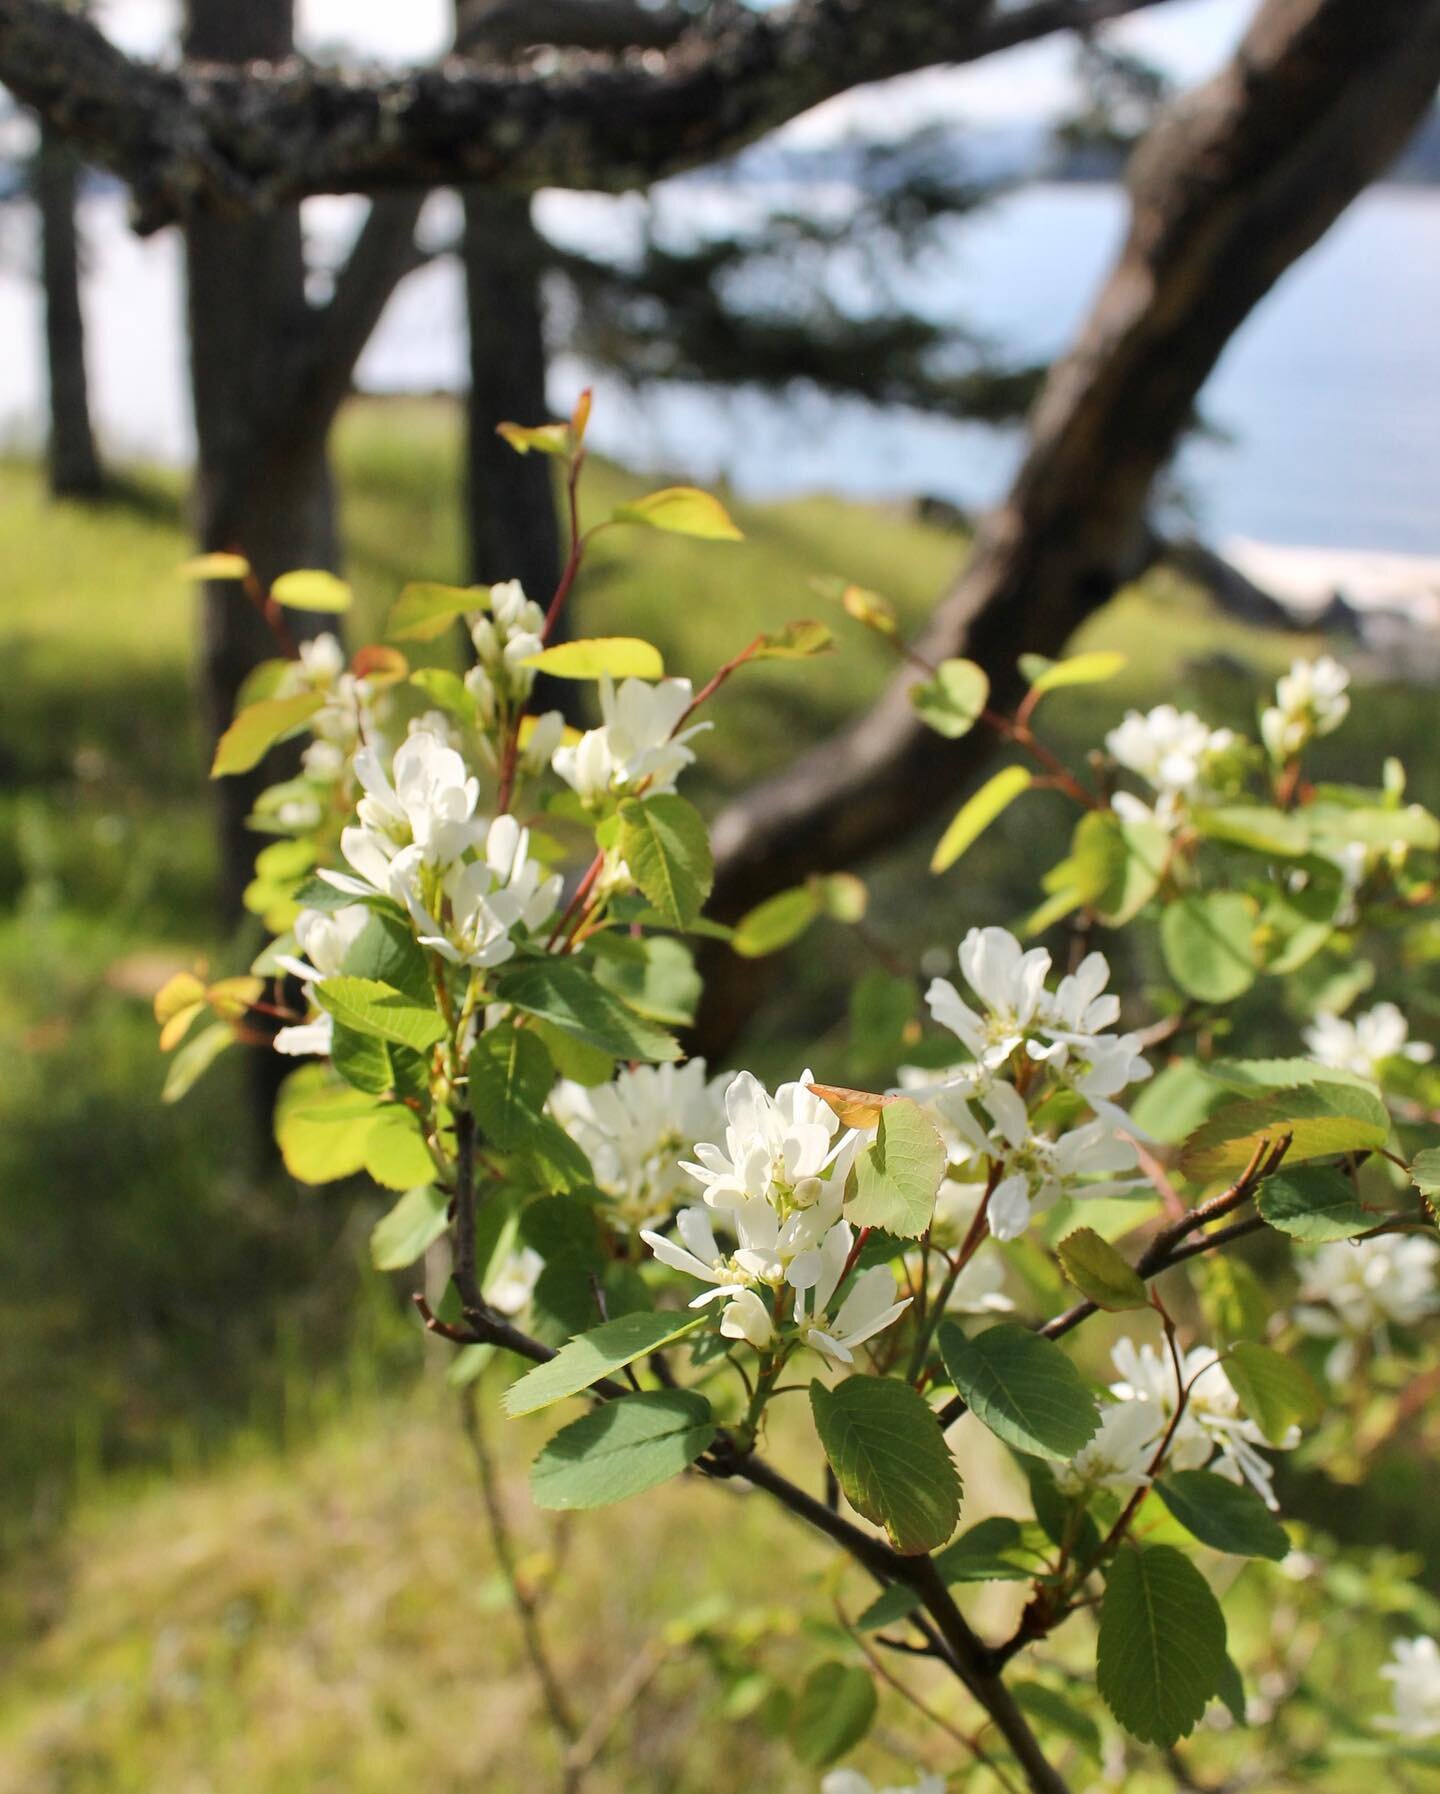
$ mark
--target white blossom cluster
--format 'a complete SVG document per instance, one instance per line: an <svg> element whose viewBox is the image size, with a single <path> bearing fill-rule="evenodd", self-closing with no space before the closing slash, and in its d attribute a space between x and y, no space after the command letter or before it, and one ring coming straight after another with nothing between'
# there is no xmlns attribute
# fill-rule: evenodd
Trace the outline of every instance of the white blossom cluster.
<svg viewBox="0 0 1440 1794"><path fill-rule="evenodd" d="M1381 1727L1414 1741L1440 1736L1440 1646L1430 1636L1395 1641L1390 1660L1380 1673L1391 1684L1393 1712L1377 1721Z"/></svg>
<svg viewBox="0 0 1440 1794"><path fill-rule="evenodd" d="M1342 724L1349 711L1349 673L1333 657L1325 656L1311 662L1297 660L1277 683L1275 703L1261 712L1260 736L1273 761L1286 762L1301 752L1313 739L1331 734Z"/></svg>
<svg viewBox="0 0 1440 1794"><path fill-rule="evenodd" d="M1170 833L1183 821L1188 807L1216 796L1239 739L1230 729L1211 729L1199 716L1166 702L1143 714L1133 710L1104 738L1111 758L1146 782L1154 793L1154 803L1146 804L1129 792L1117 792L1112 800L1114 811L1125 821L1152 821Z"/></svg>

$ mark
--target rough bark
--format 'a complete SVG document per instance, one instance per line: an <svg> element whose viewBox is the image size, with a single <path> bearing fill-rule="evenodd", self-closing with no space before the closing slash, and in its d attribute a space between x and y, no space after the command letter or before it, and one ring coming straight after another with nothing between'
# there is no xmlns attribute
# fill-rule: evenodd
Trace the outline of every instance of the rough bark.
<svg viewBox="0 0 1440 1794"><path fill-rule="evenodd" d="M35 192L39 214L49 400L48 470L51 493L57 497L94 498L104 490L104 479L91 422L85 358L85 333L80 291L81 253L76 210L80 163L71 146L50 127L43 127L35 167Z"/></svg>
<svg viewBox="0 0 1440 1794"><path fill-rule="evenodd" d="M1440 0L1267 0L1229 66L1167 110L1137 156L1131 178L1132 219L1127 241L1072 350L1052 371L1032 416L1030 447L1006 500L985 520L966 569L918 644L931 661L964 653L986 666L1001 710L1020 696L1016 657L1029 650L1051 654L1150 557L1143 515L1148 494L1222 349L1256 304L1400 148L1433 98L1440 75ZM712 912L727 919L814 871L861 861L955 800L994 744L984 731L948 743L918 724L907 694L918 675L898 676L872 712L721 812L713 835L719 872ZM711 1052L724 1045L746 1011L750 994L737 976L724 979L702 1034Z"/></svg>
<svg viewBox="0 0 1440 1794"><path fill-rule="evenodd" d="M854 85L941 64L964 62L1057 30L1087 26L1165 0L1037 0L1003 11L994 0L798 0L783 9L713 6L668 49L609 55L560 51L558 64L511 65L453 57L431 67L393 76L322 67L279 51L240 70L197 45L179 69L161 69L125 56L91 24L44 0L0 0L0 80L133 184L140 224L148 229L201 207L272 206L311 193L488 183L527 191L545 185L625 190L735 151L781 123ZM237 42L246 8L234 7Z"/></svg>

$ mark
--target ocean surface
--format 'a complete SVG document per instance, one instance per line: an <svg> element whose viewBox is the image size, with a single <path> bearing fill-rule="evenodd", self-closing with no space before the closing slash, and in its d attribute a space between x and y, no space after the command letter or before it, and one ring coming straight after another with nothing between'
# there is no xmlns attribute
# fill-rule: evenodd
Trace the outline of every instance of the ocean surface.
<svg viewBox="0 0 1440 1794"><path fill-rule="evenodd" d="M1367 194L1265 301L1233 341L1201 399L1206 420L1222 435L1187 447L1176 480L1204 534L1319 547L1440 554L1440 191L1390 187ZM703 481L724 477L752 495L826 489L862 495L932 494L975 507L1000 493L1019 453L1016 435L791 394L782 401L681 389L639 398L599 381L596 442L632 462ZM905 283L907 299L930 312L959 317L1017 356L1054 353L1067 342L1113 256L1124 222L1123 196L1111 187L1039 185L1024 190L957 226ZM179 245L173 233L142 244L127 231L120 195L100 193L85 202L86 306L95 408L107 446L116 454L177 462L189 456ZM359 368L361 384L375 391L458 390L464 377L463 309L457 269L441 260L411 279L395 297ZM43 414L39 306L26 208L0 210L0 442L34 443ZM638 201L546 193L540 202L546 228L575 242L623 248L638 222ZM672 184L658 201L684 230L757 214L767 194L692 181ZM306 214L318 237L337 238L349 224L348 202L330 201ZM586 377L584 368L563 359L554 367L552 400L563 406ZM814 205L844 208L844 191L812 189Z"/></svg>

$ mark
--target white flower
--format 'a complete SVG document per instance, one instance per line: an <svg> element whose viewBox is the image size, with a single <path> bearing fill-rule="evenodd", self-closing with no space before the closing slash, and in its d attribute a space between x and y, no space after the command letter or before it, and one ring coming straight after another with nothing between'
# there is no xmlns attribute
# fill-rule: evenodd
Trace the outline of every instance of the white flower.
<svg viewBox="0 0 1440 1794"><path fill-rule="evenodd" d="M610 793L631 789L646 780L649 794L673 793L676 776L696 758L685 742L710 724L702 723L675 734L694 697L689 679L665 679L654 685L635 678L625 679L617 689L608 675L600 680L601 727L586 732L577 744L557 747L553 756L554 771L588 803L595 803Z"/></svg>
<svg viewBox="0 0 1440 1794"><path fill-rule="evenodd" d="M758 1197L724 1212L721 1218L737 1232L737 1246L733 1252L721 1247L715 1236L713 1212L702 1207L684 1208L675 1219L678 1244L655 1230L642 1230L640 1235L660 1262L712 1286L689 1304L697 1308L730 1295L734 1290L763 1284L776 1289L785 1282L792 1263L803 1255L811 1255L838 1215L840 1192L837 1187L831 1201L797 1213L782 1223L774 1208Z"/></svg>
<svg viewBox="0 0 1440 1794"><path fill-rule="evenodd" d="M1317 1248L1306 1266L1294 1318L1304 1331L1315 1337L1339 1337L1342 1341L1327 1367L1332 1378L1346 1375L1354 1363L1354 1345L1388 1324L1411 1327L1440 1309L1437 1272L1440 1268L1440 1244L1421 1235L1387 1234L1353 1242L1338 1242Z"/></svg>
<svg viewBox="0 0 1440 1794"><path fill-rule="evenodd" d="M511 1252L488 1281L484 1293L486 1301L501 1314L511 1316L521 1313L528 1305L539 1277L544 1268L544 1259L530 1247Z"/></svg>
<svg viewBox="0 0 1440 1794"><path fill-rule="evenodd" d="M1311 739L1328 735L1340 726L1349 711L1349 673L1329 655L1312 662L1297 660L1277 683L1275 705L1264 710L1259 727L1263 743L1274 760L1285 761L1301 751Z"/></svg>
<svg viewBox="0 0 1440 1794"><path fill-rule="evenodd" d="M949 1275L950 1262L945 1253L959 1248L968 1233L983 1194L984 1184L966 1184L948 1178L939 1189L930 1231L933 1247L930 1259L929 1289L937 1293ZM1006 1269L1003 1259L994 1252L976 1252L962 1269L945 1301L946 1312L959 1315L1001 1314L1014 1311L1015 1303L1004 1291ZM906 1263L917 1280L924 1255L915 1251L907 1256Z"/></svg>
<svg viewBox="0 0 1440 1794"><path fill-rule="evenodd" d="M720 1330L724 1337L745 1341L757 1350L763 1351L771 1345L775 1338L775 1329L769 1312L763 1300L754 1289L743 1288L731 1296L722 1314Z"/></svg>
<svg viewBox="0 0 1440 1794"><path fill-rule="evenodd" d="M482 723L491 724L501 703L508 709L527 700L535 682L535 670L523 663L541 652L544 614L539 605L527 599L519 581L513 580L490 587L488 611L472 614L468 619L478 663L466 676L465 684L476 699Z"/></svg>
<svg viewBox="0 0 1440 1794"><path fill-rule="evenodd" d="M1213 730L1193 712L1182 712L1169 703L1157 706L1144 715L1132 709L1105 738L1106 749L1118 763L1137 774L1163 796L1192 799L1201 793L1210 763L1233 746L1236 738L1229 729Z"/></svg>
<svg viewBox="0 0 1440 1794"><path fill-rule="evenodd" d="M1395 1004L1383 1001L1353 1021L1322 1011L1302 1036L1311 1055L1321 1064L1377 1081L1386 1060L1401 1056L1415 1063L1428 1063L1433 1056L1433 1047L1426 1043L1409 1041L1407 1020Z"/></svg>
<svg viewBox="0 0 1440 1794"><path fill-rule="evenodd" d="M680 1165L680 1154L692 1150L695 1142L718 1130L724 1118L721 1078L707 1079L704 1059L692 1059L684 1065L639 1066L621 1071L610 1083L588 1088L567 1080L557 1085L549 1100L551 1113L589 1157L598 1187L612 1202L615 1219L629 1228L651 1227L670 1216L681 1192L689 1193L690 1178Z"/></svg>
<svg viewBox="0 0 1440 1794"><path fill-rule="evenodd" d="M968 985L984 1006L983 1016L971 1010L950 981L936 978L929 987L926 998L935 1020L955 1033L980 1065L992 1070L1003 1064L1023 1042L1036 1020L1046 978L1051 968L1051 955L1041 947L1024 951L1014 936L1002 928L971 929L958 951L960 967Z"/></svg>
<svg viewBox="0 0 1440 1794"><path fill-rule="evenodd" d="M536 776L550 767L553 757L563 738L564 730L564 716L559 710L551 710L529 719L529 729L522 726L519 764L522 771Z"/></svg>
<svg viewBox="0 0 1440 1794"><path fill-rule="evenodd" d="M895 1279L886 1265L873 1266L858 1276L832 1319L827 1314L854 1245L853 1230L842 1220L829 1229L818 1249L791 1265L788 1280L798 1293L795 1319L804 1343L836 1363L851 1364L857 1347L893 1323L911 1303L909 1298L897 1301Z"/></svg>
<svg viewBox="0 0 1440 1794"><path fill-rule="evenodd" d="M313 638L298 643L298 658L287 671L284 688L295 691L324 691L334 686L345 670L346 658L342 644L333 632L323 632Z"/></svg>
<svg viewBox="0 0 1440 1794"><path fill-rule="evenodd" d="M772 1097L750 1072L738 1073L725 1092L726 1127L723 1146L703 1141L694 1146L696 1162L682 1161L682 1167L703 1187L706 1204L721 1208L735 1207L757 1198L780 1209L805 1208L820 1201L828 1172L830 1188L840 1188L859 1138L849 1131L838 1139L840 1120L824 1101L807 1088L814 1075L807 1069L800 1081L780 1086Z"/></svg>
<svg viewBox="0 0 1440 1794"><path fill-rule="evenodd" d="M302 981L305 997L313 1002L314 987L340 972L346 955L370 919L369 911L362 905L347 905L333 912L303 909L296 918L294 931L302 956L277 955L277 962L287 971ZM286 1056L329 1056L333 1044L334 1020L326 1011L304 1024L288 1026L279 1030L272 1043L274 1050Z"/></svg>
<svg viewBox="0 0 1440 1794"><path fill-rule="evenodd" d="M1234 1482L1248 1481L1272 1510L1278 1506L1272 1491L1273 1469L1257 1448L1270 1443L1260 1427L1242 1413L1240 1403L1216 1354L1202 1345L1181 1357L1181 1375L1190 1392L1166 1460L1172 1469L1210 1468ZM1115 1345L1111 1358L1122 1380L1111 1385L1111 1393L1120 1401L1142 1401L1157 1410L1167 1426L1177 1407L1178 1391L1174 1367L1149 1344L1138 1347L1127 1337ZM1299 1442L1299 1428L1292 1428L1278 1449L1289 1449Z"/></svg>
<svg viewBox="0 0 1440 1794"><path fill-rule="evenodd" d="M1093 1489L1110 1489L1124 1492L1145 1486L1150 1482L1149 1468L1167 1421L1162 1409L1147 1400L1122 1400L1101 1408L1099 1429L1069 1463L1055 1466L1056 1483L1065 1494L1078 1495Z"/></svg>
<svg viewBox="0 0 1440 1794"><path fill-rule="evenodd" d="M823 1779L820 1786L820 1794L945 1794L946 1784L943 1777L936 1775L926 1775L910 1788L903 1789L898 1787L877 1789L865 1775L852 1769L842 1768L830 1772Z"/></svg>
<svg viewBox="0 0 1440 1794"><path fill-rule="evenodd" d="M455 868L444 885L450 904L450 920L444 928L428 913L413 886L406 897L419 931L419 941L452 963L481 968L497 966L512 957L515 949L510 933L520 924L533 932L554 914L563 886L559 875L545 876L540 866L528 857L529 833L508 814L495 818L486 832L484 858Z"/></svg>
<svg viewBox="0 0 1440 1794"><path fill-rule="evenodd" d="M1440 1735L1440 1649L1432 1637L1422 1636L1394 1642L1390 1661L1379 1673L1392 1684L1393 1715L1380 1718L1377 1723L1380 1727L1414 1739L1423 1739Z"/></svg>
<svg viewBox="0 0 1440 1794"><path fill-rule="evenodd" d="M967 1104L952 1104L949 1113L957 1131L976 1159L986 1160L1000 1171L986 1211L991 1234L1004 1241L1020 1237L1034 1215L1052 1206L1061 1196L1106 1196L1122 1193L1143 1183L1143 1179L1117 1179L1108 1174L1136 1167L1135 1147L1117 1133L1110 1117L1099 1117L1061 1135L1058 1140L1033 1131L1025 1102L1013 1086L997 1079L978 1099L991 1117L992 1127L984 1127Z"/></svg>

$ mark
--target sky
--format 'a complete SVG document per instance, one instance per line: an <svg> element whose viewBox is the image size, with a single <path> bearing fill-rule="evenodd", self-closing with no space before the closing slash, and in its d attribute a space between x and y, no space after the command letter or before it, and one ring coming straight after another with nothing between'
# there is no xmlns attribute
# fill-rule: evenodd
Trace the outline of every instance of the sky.
<svg viewBox="0 0 1440 1794"><path fill-rule="evenodd" d="M948 120L992 124L1031 119L1065 105L1073 92L1069 76L1073 48L1067 40L1055 37L961 69L939 69L842 95L788 128L793 139L813 142L857 128L889 135L902 120L905 127ZM342 46L350 53L390 63L422 61L437 55L447 44L454 0L296 0L301 47L316 54ZM1113 38L1153 60L1182 83L1200 79L1223 59L1254 9L1255 0L1171 0L1168 4L1120 21L1112 29ZM114 38L136 53L156 54L172 41L179 10L175 0L101 0L101 21Z"/></svg>

